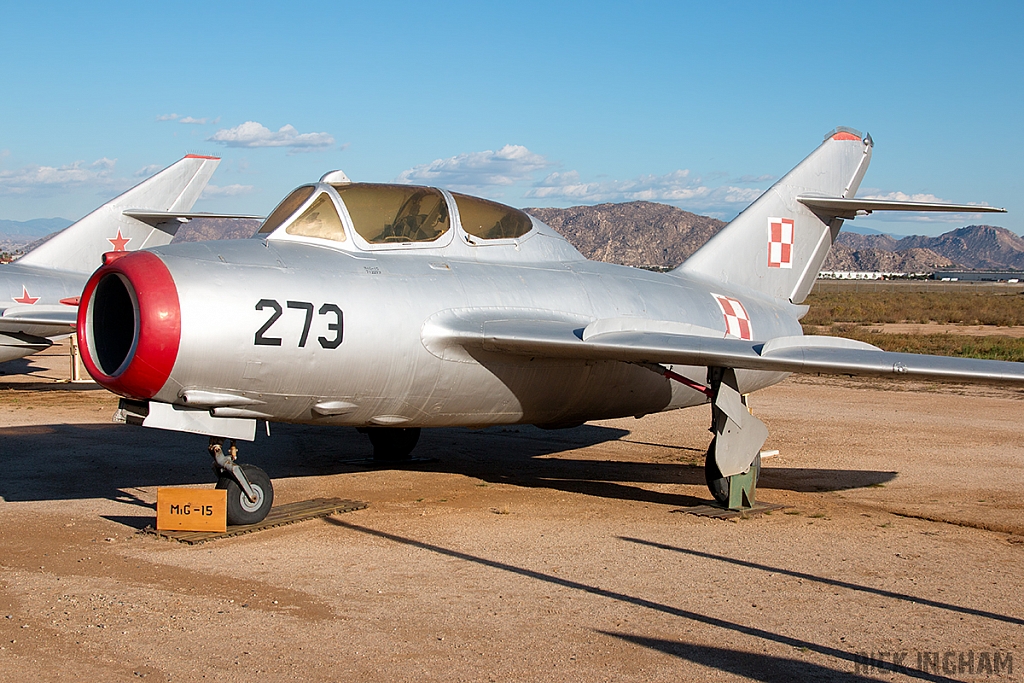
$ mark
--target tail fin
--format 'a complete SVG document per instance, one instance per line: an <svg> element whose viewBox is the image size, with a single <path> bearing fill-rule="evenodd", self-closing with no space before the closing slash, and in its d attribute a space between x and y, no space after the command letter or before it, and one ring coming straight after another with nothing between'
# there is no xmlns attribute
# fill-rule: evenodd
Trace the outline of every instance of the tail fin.
<svg viewBox="0 0 1024 683"><path fill-rule="evenodd" d="M837 128L828 135L820 146L682 264L676 271L756 290L777 298L799 303L807 296L843 222L834 212L816 212L796 198L818 195L829 197L853 198L869 164L873 144L870 137L846 128Z"/></svg>
<svg viewBox="0 0 1024 683"><path fill-rule="evenodd" d="M169 244L181 223L176 220L169 220L152 225L124 214L128 210L188 212L198 199L220 162L220 158L190 154L97 209L18 260L20 264L75 272L90 273L100 265L103 253L113 251L132 251L145 247Z"/></svg>

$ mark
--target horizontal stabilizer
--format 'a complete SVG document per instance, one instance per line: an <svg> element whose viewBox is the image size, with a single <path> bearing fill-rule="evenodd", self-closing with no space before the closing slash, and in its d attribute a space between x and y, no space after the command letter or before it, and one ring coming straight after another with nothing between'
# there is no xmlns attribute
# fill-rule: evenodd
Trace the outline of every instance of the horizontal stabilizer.
<svg viewBox="0 0 1024 683"><path fill-rule="evenodd" d="M0 315L0 333L26 333L42 337L73 333L77 320L77 307L41 305L7 307Z"/></svg>
<svg viewBox="0 0 1024 683"><path fill-rule="evenodd" d="M424 344L434 352L446 344L508 355L575 359L582 361L613 361L670 364L800 373L898 378L1017 385L1024 386L1024 363L887 352L861 342L828 336L804 336L782 337L763 342L658 332L624 330L592 335L572 321L529 319L476 320L471 316L451 315L445 319L434 319L424 330Z"/></svg>
<svg viewBox="0 0 1024 683"><path fill-rule="evenodd" d="M251 215L195 212L154 211L142 209L127 209L123 211L123 215L136 219L154 227L172 221L186 222L193 219L202 218L227 219L248 219L263 220L264 216Z"/></svg>
<svg viewBox="0 0 1024 683"><path fill-rule="evenodd" d="M969 213L1006 213L1006 209L982 205L903 201L860 198L849 198L808 195L798 195L796 200L819 214L832 218L852 219L859 215L866 215L876 211L946 212Z"/></svg>

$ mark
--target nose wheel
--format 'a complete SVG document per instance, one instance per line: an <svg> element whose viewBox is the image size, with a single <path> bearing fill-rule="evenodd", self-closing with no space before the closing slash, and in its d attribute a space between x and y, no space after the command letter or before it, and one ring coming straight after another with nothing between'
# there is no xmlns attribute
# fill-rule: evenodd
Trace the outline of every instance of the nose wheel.
<svg viewBox="0 0 1024 683"><path fill-rule="evenodd" d="M227 524L232 526L255 524L264 520L271 509L274 496L273 487L269 476L261 469L253 465L236 463L237 449L233 440L226 453L223 448L223 439L211 437L209 451L214 460L214 469L218 476L217 489L225 489L227 493Z"/></svg>

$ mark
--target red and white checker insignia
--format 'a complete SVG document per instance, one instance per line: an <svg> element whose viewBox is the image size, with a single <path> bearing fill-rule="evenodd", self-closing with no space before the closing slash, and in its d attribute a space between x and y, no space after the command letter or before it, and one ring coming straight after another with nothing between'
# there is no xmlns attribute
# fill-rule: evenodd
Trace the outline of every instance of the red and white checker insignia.
<svg viewBox="0 0 1024 683"><path fill-rule="evenodd" d="M123 237L120 229L118 229L117 234L115 238L107 238L113 247L113 251L120 252L126 251L126 244L131 241L132 238Z"/></svg>
<svg viewBox="0 0 1024 683"><path fill-rule="evenodd" d="M792 251L794 240L794 219L769 217L768 268L792 268Z"/></svg>
<svg viewBox="0 0 1024 683"><path fill-rule="evenodd" d="M726 335L746 340L752 340L752 330L750 318L742 303L738 299L712 293L722 312L726 323Z"/></svg>

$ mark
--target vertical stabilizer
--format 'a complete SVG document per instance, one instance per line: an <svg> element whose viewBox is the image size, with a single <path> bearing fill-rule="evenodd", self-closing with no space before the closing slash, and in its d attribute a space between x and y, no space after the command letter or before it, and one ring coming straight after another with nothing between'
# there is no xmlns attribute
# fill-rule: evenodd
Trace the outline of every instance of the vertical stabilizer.
<svg viewBox="0 0 1024 683"><path fill-rule="evenodd" d="M820 146L689 258L676 271L762 292L776 298L799 303L806 297L828 252L842 225L842 218L818 214L797 200L798 195L853 198L869 164L873 144L870 137L846 128L837 128L828 135Z"/></svg>
<svg viewBox="0 0 1024 683"><path fill-rule="evenodd" d="M92 212L18 260L22 265L85 273L92 273L100 264L103 253L113 251L133 251L146 247L157 246L169 243L180 223L174 219L153 226L123 214L127 209L143 209L153 211L188 212L199 198L220 162L220 158L194 155L187 156Z"/></svg>

